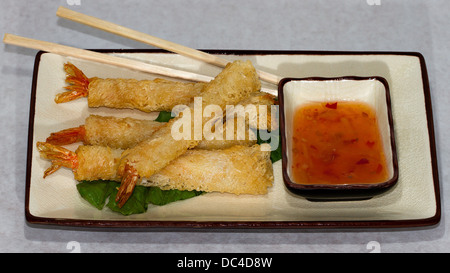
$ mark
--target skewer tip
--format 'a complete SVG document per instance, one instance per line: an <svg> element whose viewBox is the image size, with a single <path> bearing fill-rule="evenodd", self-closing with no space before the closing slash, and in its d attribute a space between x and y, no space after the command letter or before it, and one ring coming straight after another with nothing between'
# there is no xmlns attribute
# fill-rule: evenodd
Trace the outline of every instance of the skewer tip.
<svg viewBox="0 0 450 273"><path fill-rule="evenodd" d="M7 33L5 33L3 40L4 43L7 44L8 44L11 36L11 34Z"/></svg>
<svg viewBox="0 0 450 273"><path fill-rule="evenodd" d="M56 15L59 17L61 17L62 13L64 13L64 11L68 10L68 9L62 6L59 6L57 10Z"/></svg>

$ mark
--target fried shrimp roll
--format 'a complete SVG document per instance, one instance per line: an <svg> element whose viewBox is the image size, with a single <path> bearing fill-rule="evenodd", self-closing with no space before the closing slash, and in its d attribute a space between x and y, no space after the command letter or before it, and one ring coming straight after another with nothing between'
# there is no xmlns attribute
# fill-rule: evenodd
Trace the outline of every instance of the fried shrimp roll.
<svg viewBox="0 0 450 273"><path fill-rule="evenodd" d="M51 133L46 142L54 145L61 146L80 142L86 145L105 146L116 149L129 149L148 138L157 130L166 124L160 122L148 120L144 120L129 118L103 117L104 116L91 115L86 119L85 124L78 127L63 130L55 133ZM246 131L245 139L239 140L237 133L235 129L234 139L223 139L201 140L197 148L202 149L221 149L230 147L236 145L251 146L256 144L256 135L250 130ZM226 125L222 134L226 135Z"/></svg>
<svg viewBox="0 0 450 273"><path fill-rule="evenodd" d="M181 190L211 192L231 193L239 195L244 194L260 195L267 194L268 188L272 186L273 180L273 168L270 159L270 152L263 152L259 144L251 147L239 146L235 146L222 150L190 150L142 183L147 186L155 186L165 190L176 189Z"/></svg>
<svg viewBox="0 0 450 273"><path fill-rule="evenodd" d="M138 185L147 186L156 186L164 189L197 190L207 192L217 192L239 194L250 194L255 195L266 194L273 181L273 170L270 158L270 152L263 152L259 144L252 147L236 146L227 149L210 151L204 150L191 150L173 161L167 166L146 180L140 180ZM52 160L52 166L44 173L45 178L62 167L72 168L76 181L95 181L100 180L121 181L121 177L117 176L117 169L122 150L112 149L108 147L96 146L80 146L75 152L44 142L38 142L37 146L42 158Z"/></svg>
<svg viewBox="0 0 450 273"><path fill-rule="evenodd" d="M147 80L123 79L113 79L89 78L84 75L84 73L71 63L67 63L63 66L67 74L66 81L69 85L65 87L67 91L57 95L55 99L56 103L63 103L83 97L87 97L89 107L105 107L121 109L137 109L144 112L163 111L171 111L174 106L181 104L189 104L193 98L200 95L205 83L189 83L172 81L163 79Z"/></svg>
<svg viewBox="0 0 450 273"><path fill-rule="evenodd" d="M212 139L208 140L204 139L194 148L196 149L209 150L214 150L230 148L230 147L238 145L243 146L254 146L257 142L257 137L255 132L250 129L246 124L242 136L237 127L237 119L233 119L234 127L232 138L227 138L227 132L230 128L227 129L227 122L224 123L222 129L219 133L224 137L220 139Z"/></svg>
<svg viewBox="0 0 450 273"><path fill-rule="evenodd" d="M232 118L243 119L250 128L262 130L266 130L270 131L278 128L278 114L276 111L277 107L273 107L277 104L276 97L270 94L261 92L254 93L248 98L242 101L235 107L230 111L226 113L226 120ZM253 109L250 107L254 107L254 110L255 111L248 111ZM244 108L239 108L240 105Z"/></svg>
<svg viewBox="0 0 450 273"><path fill-rule="evenodd" d="M129 118L119 118L108 116L89 115L86 119L84 124L78 127L66 129L53 133L47 138L46 142L60 146L80 142L86 145L108 146L117 149L127 149L131 148L140 142L150 137L153 133L164 125L164 123L148 120L144 120ZM248 129L269 130L277 127L277 120L271 113L271 106L275 104L275 97L269 94L259 92L255 92L248 98L240 102L237 106L241 105L246 108L254 106L256 111L244 113L239 113L235 107L230 113L227 112L225 117L223 135L226 135L226 124L232 121L229 119L234 119L235 129L234 139L223 137L223 139L203 140L198 146L204 149L217 149L229 147L236 145L243 145L250 146L256 143L250 140L256 140L256 136ZM243 120L246 131L245 139L239 138L237 134L238 129L237 126L239 120ZM260 106L267 107L265 113L260 112Z"/></svg>
<svg viewBox="0 0 450 273"><path fill-rule="evenodd" d="M133 191L135 185L143 179L150 177L165 167L172 161L198 145L200 141L194 138L177 140L172 136L172 127L182 115L170 121L163 127L157 131L148 139L140 143L134 147L125 151L122 155L118 170L119 174L122 178L122 182L116 197L119 207L124 205ZM223 70L215 79L208 83L202 91L203 107L206 105L217 105L223 109L228 105L234 105L249 97L251 93L261 90L261 84L255 69L250 61L236 61L227 65ZM203 118L201 129L209 119ZM192 114L194 110L192 103L188 109Z"/></svg>
<svg viewBox="0 0 450 273"><path fill-rule="evenodd" d="M91 115L85 120L85 124L75 128L66 129L52 134L47 138L46 142L56 145L66 145L78 142L88 145L107 146L117 149L127 149L148 138L157 130L165 124L156 121L135 119L131 118L125 118L107 117L95 115Z"/></svg>

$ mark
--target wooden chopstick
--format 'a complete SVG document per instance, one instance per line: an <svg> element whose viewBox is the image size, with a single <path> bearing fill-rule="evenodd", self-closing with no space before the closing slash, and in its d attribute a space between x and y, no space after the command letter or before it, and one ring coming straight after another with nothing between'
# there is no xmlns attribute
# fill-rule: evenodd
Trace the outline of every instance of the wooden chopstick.
<svg viewBox="0 0 450 273"><path fill-rule="evenodd" d="M207 82L212 81L213 77L185 71L164 67L143 62L119 57L107 54L71 47L49 42L27 38L7 33L4 37L3 42L7 44L44 51L64 56L67 56L92 61L112 65L138 71L164 76L198 82ZM275 95L278 93L275 89L267 88L262 88L261 91Z"/></svg>
<svg viewBox="0 0 450 273"><path fill-rule="evenodd" d="M90 16L77 12L71 10L61 6L57 11L57 16L96 28L108 32L118 35L141 42L160 48L199 60L222 67L224 67L229 61L220 57L197 50L171 42L140 32L128 28ZM277 85L281 79L281 77L263 71L257 70L257 72L261 80Z"/></svg>
<svg viewBox="0 0 450 273"><path fill-rule="evenodd" d="M10 44L18 46L40 50L53 53L60 55L74 57L81 59L112 65L149 73L192 81L207 82L211 81L214 78L207 76L185 71L168 68L161 66L155 65L133 60L87 50L71 47L49 42L27 38L11 34L5 34L3 42L6 44Z"/></svg>

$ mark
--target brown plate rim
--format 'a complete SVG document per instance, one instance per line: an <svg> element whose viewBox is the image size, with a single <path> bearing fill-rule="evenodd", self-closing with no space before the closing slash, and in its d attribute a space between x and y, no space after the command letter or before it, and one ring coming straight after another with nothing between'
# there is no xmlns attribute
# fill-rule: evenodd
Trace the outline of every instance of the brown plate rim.
<svg viewBox="0 0 450 273"><path fill-rule="evenodd" d="M219 230L224 229L309 229L374 228L401 228L424 227L436 225L441 221L441 202L435 137L430 88L425 59L421 53L417 52L385 51L323 51L299 50L214 50L201 50L213 54L236 55L397 55L417 57L420 61L429 135L432 168L435 193L436 209L435 215L428 218L405 220L343 221L222 221L206 222L188 221L140 221L88 220L49 218L43 218L32 215L30 211L30 193L34 127L37 81L39 73L39 67L41 56L47 52L39 51L35 59L31 92L29 122L27 160L25 206L25 218L28 223L34 225L44 225L65 227L108 228L163 228L164 230L197 229ZM98 52L107 53L171 53L160 49L91 49Z"/></svg>

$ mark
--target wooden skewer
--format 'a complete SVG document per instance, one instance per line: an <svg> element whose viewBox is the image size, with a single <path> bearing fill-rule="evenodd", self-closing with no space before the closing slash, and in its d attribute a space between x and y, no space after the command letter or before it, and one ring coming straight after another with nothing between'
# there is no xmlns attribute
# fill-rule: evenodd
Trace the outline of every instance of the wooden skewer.
<svg viewBox="0 0 450 273"><path fill-rule="evenodd" d="M197 50L184 46L165 40L140 32L106 21L71 10L61 6L57 11L57 16L96 28L105 31L131 39L151 45L160 48L199 60L222 67L224 67L229 61L220 57ZM261 80L277 85L281 79L281 77L263 71L257 70L257 72Z"/></svg>
<svg viewBox="0 0 450 273"><path fill-rule="evenodd" d="M91 61L117 66L133 70L175 78L198 82L207 82L212 81L213 77L180 70L173 69L161 66L146 63L138 61L115 56L82 49L71 47L49 42L27 38L7 33L4 37L3 42L7 44L44 51L64 56L68 56ZM276 90L268 88L262 88L261 91L275 95L277 94Z"/></svg>
<svg viewBox="0 0 450 273"><path fill-rule="evenodd" d="M165 76L193 81L208 82L214 78L207 76L198 74L164 67L124 58L82 49L71 47L49 42L27 38L11 34L5 34L4 39L4 43L29 48L40 50L53 53L60 55L74 57L82 59L126 68L139 71Z"/></svg>

